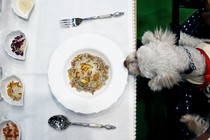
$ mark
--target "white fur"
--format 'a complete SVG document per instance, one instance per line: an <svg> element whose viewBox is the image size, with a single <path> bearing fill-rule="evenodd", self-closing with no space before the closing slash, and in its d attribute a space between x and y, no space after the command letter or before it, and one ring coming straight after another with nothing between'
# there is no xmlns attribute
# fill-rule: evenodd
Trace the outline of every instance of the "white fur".
<svg viewBox="0 0 210 140"><path fill-rule="evenodd" d="M189 63L190 61L189 56L184 48L188 49L192 57L193 61L196 66L196 71L195 69L189 76L194 76L203 75L205 72L205 66L206 66L204 57L200 53L197 49L193 48L197 45L203 41L203 40L192 37L183 33L181 33L180 37L179 46L175 46L175 41L176 37L171 31L165 30L164 32L162 29L154 31L154 33L150 31L145 32L142 37L142 41L143 45L135 52L130 53L130 55L126 58L125 63L130 73L136 75L140 74L142 76L150 79L148 84L150 88L154 91L158 91L164 88L172 88L176 84L183 80L183 75L179 74L189 69Z"/></svg>

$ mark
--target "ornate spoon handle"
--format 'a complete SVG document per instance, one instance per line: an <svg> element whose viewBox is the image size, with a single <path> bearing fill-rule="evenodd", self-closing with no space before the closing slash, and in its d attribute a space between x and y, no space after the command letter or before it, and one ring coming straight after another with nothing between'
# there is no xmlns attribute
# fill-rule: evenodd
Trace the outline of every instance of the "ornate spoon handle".
<svg viewBox="0 0 210 140"><path fill-rule="evenodd" d="M0 13L2 10L2 0L0 0Z"/></svg>
<svg viewBox="0 0 210 140"><path fill-rule="evenodd" d="M2 67L0 67L0 80L3 78L3 68ZM0 101L3 100L2 96L1 96L1 92L0 92ZM0 4L1 4L1 0L0 0ZM1 6L1 5L0 6Z"/></svg>
<svg viewBox="0 0 210 140"><path fill-rule="evenodd" d="M116 127L112 125L107 124L107 125L98 124L92 123L86 123L76 122L72 122L69 124L74 125L86 127L100 128L104 128L109 130L112 129L116 129Z"/></svg>

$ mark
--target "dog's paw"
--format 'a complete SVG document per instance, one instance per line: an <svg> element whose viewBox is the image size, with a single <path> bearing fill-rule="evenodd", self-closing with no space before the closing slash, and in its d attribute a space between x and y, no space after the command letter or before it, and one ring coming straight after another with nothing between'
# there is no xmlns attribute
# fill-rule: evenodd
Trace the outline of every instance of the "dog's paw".
<svg viewBox="0 0 210 140"><path fill-rule="evenodd" d="M180 120L180 122L182 122L186 124L186 125L189 129L191 131L197 135L198 136L199 136L206 132L209 127L209 123L208 122L203 119L205 118L203 118L198 115L185 114L187 115L183 115Z"/></svg>

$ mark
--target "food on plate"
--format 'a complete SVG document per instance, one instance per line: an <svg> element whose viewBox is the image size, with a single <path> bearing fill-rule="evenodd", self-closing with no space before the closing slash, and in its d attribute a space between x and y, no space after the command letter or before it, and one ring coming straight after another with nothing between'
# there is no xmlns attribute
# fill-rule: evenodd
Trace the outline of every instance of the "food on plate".
<svg viewBox="0 0 210 140"><path fill-rule="evenodd" d="M18 82L16 82L12 80L7 86L7 93L10 98L12 98L12 100L16 101L20 101L22 97L22 89L23 89L22 85Z"/></svg>
<svg viewBox="0 0 210 140"><path fill-rule="evenodd" d="M26 40L24 36L22 35L18 35L20 36L16 36L14 39L14 41L13 39L11 45L12 53L13 51L16 55L20 55L23 56L25 47L26 45Z"/></svg>
<svg viewBox="0 0 210 140"><path fill-rule="evenodd" d="M71 62L71 67L72 68L68 69L68 75L70 82L71 87L75 88L79 91L83 91L88 92L94 94L95 91L98 90L105 85L109 77L109 66L105 63L103 59L97 56L92 55L88 53L81 53L83 54L78 54Z"/></svg>
<svg viewBox="0 0 210 140"><path fill-rule="evenodd" d="M7 125L3 128L3 132L4 140L18 140L19 138L19 131L17 125L13 122L9 122L7 123L5 124Z"/></svg>

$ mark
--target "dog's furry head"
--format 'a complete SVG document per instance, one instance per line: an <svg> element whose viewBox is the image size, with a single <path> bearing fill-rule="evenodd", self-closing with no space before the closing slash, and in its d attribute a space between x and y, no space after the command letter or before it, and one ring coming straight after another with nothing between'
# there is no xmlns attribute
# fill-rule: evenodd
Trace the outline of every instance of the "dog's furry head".
<svg viewBox="0 0 210 140"><path fill-rule="evenodd" d="M125 61L125 65L128 69L130 73L136 75L140 74L143 77L145 77L152 80L149 81L149 87L154 91L158 91L162 89L164 87L171 88L173 85L178 83L182 79L180 74L179 73L185 69L187 69L188 65L181 63L180 62L182 58L181 56L180 58L181 53L177 52L178 48L176 48L175 43L176 39L175 34L168 30L162 31L164 30L160 29L154 32L154 33L150 31L145 32L143 36L142 37L142 41L143 45L135 52L130 53L126 59Z"/></svg>
<svg viewBox="0 0 210 140"><path fill-rule="evenodd" d="M157 29L154 33L150 31L145 32L143 36L142 37L142 41L143 45L149 44L150 43L154 44L155 43L160 43L160 42L164 43L168 43L168 45L172 45L176 43L175 42L176 39L174 34L167 30L165 30L165 32L161 29ZM129 54L124 62L125 67L127 67L131 75L132 74L136 76L140 74L141 74L140 71L137 58L138 52L133 52Z"/></svg>

